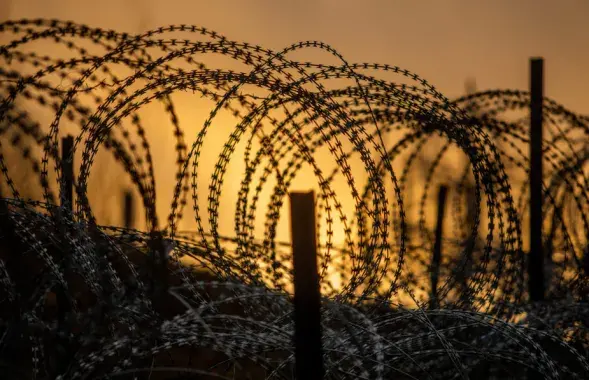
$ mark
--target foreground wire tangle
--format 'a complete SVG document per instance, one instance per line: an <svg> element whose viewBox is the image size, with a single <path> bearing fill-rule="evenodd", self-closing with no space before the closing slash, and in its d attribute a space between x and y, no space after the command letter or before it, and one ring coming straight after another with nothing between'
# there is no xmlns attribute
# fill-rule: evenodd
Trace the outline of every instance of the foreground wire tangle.
<svg viewBox="0 0 589 380"><path fill-rule="evenodd" d="M526 259L523 244L527 202L527 154L529 93L521 91L487 91L450 101L420 76L395 66L348 62L330 45L314 41L301 42L278 51L230 40L204 28L182 25L164 27L136 36L62 21L24 20L3 22L0 31L11 40L0 48L2 88L0 162L3 175L2 232L3 246L0 258L1 318L0 365L9 378L172 378L291 379L294 361L290 250L276 239L284 202L298 174L307 169L317 187L325 370L327 379L386 379L521 378L531 371L549 379L585 379L589 373L587 239L587 173L589 118L570 112L554 101L545 98L545 239L551 259L547 302L528 304L525 277ZM88 195L88 181L100 148L110 151L127 173L141 199L148 231L99 224ZM177 166L173 199L165 220L157 213L154 162L140 110L153 104L164 105L176 142ZM434 269L429 262L434 236L427 220L434 191L442 183L450 187L452 199L452 233L444 238L444 261ZM195 136L183 133L172 96L183 91L212 100L215 105ZM210 180L200 178L206 136L216 133L212 122L224 111L239 119L216 160ZM232 237L219 233L223 184L231 161L242 161L246 170L233 191L237 193ZM74 211L58 206L66 201L58 143L67 132L75 131L76 173ZM428 307L429 287L422 277L433 269L441 273L436 308ZM40 199L28 199L15 178L26 172L42 191ZM332 65L290 59L318 49L333 56ZM170 257L168 267L148 270L146 256L165 251ZM223 57L242 69L213 69L204 63L209 56ZM177 227L191 204L197 228L188 234ZM337 180L349 191L353 213L345 210ZM453 149L463 156L460 170L447 169ZM328 170L315 157L326 150L335 164ZM187 256L208 272L198 272L179 262ZM423 174L424 186L418 189L410 183L416 172ZM255 230L260 213L264 216L262 237ZM342 286L333 285L329 273L339 274ZM51 117L49 124L38 121L41 113ZM336 233L343 235L343 245L333 241ZM418 194L419 202L410 202L411 194ZM49 47L49 56L36 51ZM446 173L459 173L451 182Z"/></svg>

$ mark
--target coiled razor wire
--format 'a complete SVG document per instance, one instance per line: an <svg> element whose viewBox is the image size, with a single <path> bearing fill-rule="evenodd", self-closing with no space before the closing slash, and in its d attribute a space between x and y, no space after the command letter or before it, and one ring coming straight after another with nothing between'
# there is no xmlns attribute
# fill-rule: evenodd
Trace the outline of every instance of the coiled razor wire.
<svg viewBox="0 0 589 380"><path fill-rule="evenodd" d="M546 98L543 107L545 126L545 244L549 253L548 300L541 304L527 304L524 243L529 165L527 154L530 94L522 91L487 91L450 101L420 76L395 66L347 62L333 47L317 41L300 42L278 51L231 40L204 28L186 25L162 27L136 36L57 20L23 20L0 23L0 31L11 40L1 47L0 167L3 175L2 240L0 263L1 304L0 371L10 378L178 378L293 379L294 357L291 293L292 271L289 245L276 240L284 202L298 174L317 186L319 257L323 297L322 312L324 359L327 379L386 379L521 378L531 371L551 380L589 377L588 288L587 164L589 120ZM113 154L141 196L147 231L99 224L88 197L88 180L100 148ZM169 117L176 142L176 185L164 228L156 211L155 165L140 110L160 103ZM433 246L433 229L428 220L434 191L440 184L449 187L452 198L452 236L444 236L437 308L428 307L429 254ZM216 132L212 122L226 111L238 120L215 163L208 187L202 188L204 138ZM189 92L215 103L195 137L184 133L172 95ZM232 236L220 233L222 192L231 162L241 159L245 167L240 183L231 188L237 193ZM77 170L74 212L58 206L66 201L59 141L65 131L76 131L73 160ZM158 285L144 258L155 250L168 252L169 283L164 302L151 296ZM327 65L290 59L317 48L332 55L336 64ZM211 69L204 61L221 56L242 69ZM191 203L197 230L181 232L179 225ZM333 164L329 169L315 157L328 151ZM350 195L348 207L336 183L344 184ZM188 257L207 272L197 271L180 260ZM416 186L411 178L421 174L424 186ZM260 215L264 216L262 236L256 228ZM341 245L333 239L336 233L344 237ZM335 272L342 286L331 283ZM26 195L37 188L37 200ZM48 113L50 123L37 120Z"/></svg>

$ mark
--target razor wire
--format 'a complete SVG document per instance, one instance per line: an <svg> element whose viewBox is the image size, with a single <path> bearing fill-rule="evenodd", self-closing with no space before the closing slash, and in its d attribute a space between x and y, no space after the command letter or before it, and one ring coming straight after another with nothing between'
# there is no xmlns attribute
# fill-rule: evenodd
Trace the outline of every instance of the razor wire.
<svg viewBox="0 0 589 380"><path fill-rule="evenodd" d="M293 274L289 245L277 240L279 224L285 222L283 207L298 174L316 186L320 274L323 294L322 319L326 379L440 378L519 375L533 369L546 378L584 378L588 372L587 248L587 141L589 118L569 111L551 99L544 98L545 242L550 254L549 303L526 304L523 228L527 212L529 163L527 159L529 92L508 90L485 91L451 101L418 75L397 66L347 62L333 47L318 41L299 42L279 51L230 40L213 31L190 25L173 25L134 35L55 20L25 20L0 23L0 31L12 39L1 47L0 168L3 174L2 239L19 243L3 249L0 258L2 367L14 375L38 378L134 378L141 373L214 376L226 378L291 378L294 360L292 306L289 300ZM90 177L101 147L120 164L141 197L146 231L99 224L88 195ZM176 144L176 181L168 216L158 217L153 142L141 110L158 104L168 117ZM433 227L428 220L435 188L442 184L450 187L452 232L444 236L438 309L427 307L429 255L433 246ZM213 102L213 108L194 137L185 133L173 95L186 92ZM76 207L72 214L57 206L65 201L62 163L57 144L65 131L75 131L74 155ZM144 259L159 242L169 256L170 281L164 304L150 296L155 285ZM203 157L206 137L215 134L216 121L225 111L238 120L214 163ZM237 194L231 236L220 234L220 212L226 191ZM331 54L336 64L328 65L288 58L316 50ZM229 164L241 159L245 169L238 184L227 187ZM197 230L181 231L178 226L191 203ZM205 59L220 56L243 69L210 68ZM201 170L208 165L213 169L207 187L203 187ZM204 274L181 262L185 257L208 271ZM343 202L338 180L348 192L351 208ZM40 191L38 200L23 195L31 186ZM320 152L328 152L330 166L317 159ZM343 243L335 243L336 226L340 226ZM414 176L423 176L423 186L411 185ZM449 169L457 154L462 155L457 169ZM333 271L341 278L340 287L331 282ZM38 119L45 112L50 121Z"/></svg>

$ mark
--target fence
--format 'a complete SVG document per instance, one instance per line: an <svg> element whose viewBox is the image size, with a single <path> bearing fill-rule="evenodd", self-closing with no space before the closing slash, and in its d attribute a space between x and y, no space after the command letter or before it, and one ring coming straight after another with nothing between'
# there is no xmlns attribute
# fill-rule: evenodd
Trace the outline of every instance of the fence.
<svg viewBox="0 0 589 380"><path fill-rule="evenodd" d="M3 23L3 29L26 36L3 48L1 55L42 67L33 77L3 69L7 94L0 112L3 118L43 143L40 176L46 203L21 200L3 160L0 164L13 197L4 199L2 228L8 239L19 241L47 271L31 269L36 294L57 291L58 328L44 322L34 307L19 317L56 334L56 364L49 375L76 378L164 371L190 373L189 365L146 369L145 357L163 364L162 354L187 346L221 355L201 373L228 375L218 364L229 358L234 371L245 377L246 361L257 363L249 375L261 378L273 374L301 378L387 378L394 375L441 378L527 372L552 378L586 374L589 365L583 357L586 277L575 253L583 242L585 196L574 190L568 203L556 202L564 189L578 189L583 183L576 178L585 162L573 133L587 131L588 120L543 97L541 60L531 60L531 92L489 91L450 101L417 75L389 65L346 65L339 67L293 62L260 47L235 43L199 27L173 26L134 37L68 23L23 21ZM190 150L186 147L170 95L175 91L196 91L218 102L210 118L224 108L242 118L215 164L208 191L210 236L206 236L199 218L196 240L178 233L177 228L189 189L187 170L191 162L194 169L192 188L197 193L196 169L209 119ZM141 195L150 227L146 233L132 229L135 202L129 192L124 194L123 229L95 224L85 192L92 160L103 140L125 168ZM161 101L171 118L178 144L178 178L166 231L157 231L151 160L141 118L135 112L152 101ZM459 229L470 231L469 239L451 240L443 230L452 185L437 186L436 171L451 143L459 146L471 162L459 185L463 187L469 172L475 177L466 224ZM251 132L244 159L246 172L240 186L235 218L236 236L230 239L217 233L221 187L230 157L245 132ZM420 225L410 227L401 204L409 169L421 149L437 134L447 139L425 172L426 181L420 206ZM19 45L50 37L74 51L82 51L69 37L85 38L107 53L64 61L45 59L18 50ZM523 210L514 200L502 159L522 168L529 176L530 254L523 255L521 244ZM78 124L85 136L63 139L61 159L57 159L63 208L54 209L48 182L48 165L55 152L61 117ZM54 107L56 118L48 134L40 133L18 109L15 98L19 97ZM553 250L573 255L561 262L560 274L544 278L543 220L552 212ZM208 69L191 58L196 54L220 53L253 67L250 74ZM262 186L274 172L277 184L269 200L263 242L255 241L253 221ZM341 289L320 294L332 255L344 255L351 274ZM147 152L144 161L133 147L126 151L110 130L128 116ZM26 280L15 274L22 263L0 256L0 273L7 295L16 299ZM282 252L275 239L281 206L287 194L290 199L292 251ZM314 194L289 193L291 181L305 164L311 167L320 189ZM213 281L197 280L184 267L174 267L180 254L192 256L215 275ZM529 132L529 155L497 149L492 138L520 139ZM436 227L432 237L425 227L425 201L431 188L438 191ZM430 282L414 278L403 262L418 261L420 251L428 251ZM330 187L339 174L351 189L356 215L343 213L343 196ZM494 115L511 107L530 110L530 126L502 121ZM70 287L79 280L101 307L80 309ZM481 192L485 194L489 232L483 249L478 246ZM148 253L148 275L143 276L125 259L127 251ZM415 85L400 87L367 75L364 70L378 70L410 80ZM325 174L313 157L320 147L328 149L337 164L333 172ZM45 346L36 331L30 331L33 372L43 373L38 358ZM108 91L92 114L79 100L99 87ZM448 261L462 243L461 268L469 267L467 277L448 273ZM341 221L348 250L333 250L333 219ZM359 81L358 85L329 91L319 82L342 77ZM581 235L563 221L565 210L581 210ZM359 156L368 179L364 189L358 187L351 157ZM214 42L158 38L165 33L198 33ZM566 129L548 140L542 133L545 121L568 124ZM262 99L241 93L244 83L267 89L272 95ZM407 131L389 150L381 135L398 127ZM295 105L282 122L269 116L272 110L292 101ZM51 84L49 74L56 72L73 83L67 92ZM128 65L134 73L121 82L110 69L117 64ZM461 111L465 103L494 109L473 117ZM163 318L171 298L185 309L169 320ZM411 152L398 178L393 164L403 150ZM338 54L325 44L307 41L284 51L315 47ZM390 209L384 181L391 181L396 208ZM266 134L255 120L267 117L274 133ZM325 219L326 243L317 245L318 228ZM398 299L403 295L412 299L418 308L409 311ZM498 350L513 364L505 370L494 355ZM174 65L175 60L184 60L197 68L191 72ZM74 165L72 152L77 145L82 161ZM73 166L79 170L74 201ZM421 237L422 245L409 238L409 231ZM294 299L285 291L292 278ZM428 290L425 302L419 299L421 287ZM543 161L556 169L544 174ZM463 290L459 296L452 295L454 284ZM233 100L250 112L243 116ZM259 137L259 150L250 142ZM354 147L347 153L343 140ZM571 146L566 154L559 143ZM105 79L96 77L99 66ZM4 326L13 323L3 315ZM176 244L172 253L165 244ZM146 339L136 336L148 330ZM362 124L375 125L373 132ZM543 318L543 328L534 319ZM521 302L525 294L532 302Z"/></svg>

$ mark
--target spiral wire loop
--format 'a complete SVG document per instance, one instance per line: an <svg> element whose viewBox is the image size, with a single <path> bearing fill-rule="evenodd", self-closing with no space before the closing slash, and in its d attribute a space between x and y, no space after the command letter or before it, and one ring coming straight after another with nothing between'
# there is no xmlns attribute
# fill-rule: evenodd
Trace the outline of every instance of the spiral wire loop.
<svg viewBox="0 0 589 380"><path fill-rule="evenodd" d="M298 175L316 186L319 269L322 293L323 353L326 379L388 379L521 378L530 370L547 379L585 379L589 377L589 251L588 199L589 118L570 111L551 99L544 98L544 239L549 260L546 303L527 302L525 234L529 187L528 139L530 95L527 91L488 90L450 101L419 75L392 65L347 62L333 47L318 41L299 42L278 51L228 39L211 30L191 25L173 25L134 35L56 20L23 20L0 23L0 31L11 40L0 47L0 168L2 172L0 275L0 371L9 378L60 379L171 378L292 379L294 366L291 252L289 245L278 240L280 223L285 223L284 205ZM99 150L112 154L141 198L146 230L101 224L89 196L89 181ZM164 106L176 144L176 180L168 215L157 215L154 152L140 110ZM450 232L443 235L441 263L433 269L429 259L434 245L434 227L430 220L439 185L448 186ZM190 92L214 105L195 135L182 128L173 95ZM76 201L73 213L62 207L66 192L58 141L68 133L74 133L74 160ZM214 163L202 154L219 117L226 112L238 120L226 141L215 140L222 149ZM292 59L318 50L332 56L330 65ZM435 269L440 274L434 307L429 304L428 273ZM238 181L228 186L230 166L237 160L246 168ZM240 69L213 69L205 57L221 57ZM234 200L233 233L228 235L222 212ZM195 231L181 231L180 224L192 205ZM150 254L159 258L163 271L140 265ZM184 262L186 258L207 271L201 273ZM41 190L37 199L27 196L32 188ZM201 174L204 167L212 168L210 180Z"/></svg>

